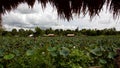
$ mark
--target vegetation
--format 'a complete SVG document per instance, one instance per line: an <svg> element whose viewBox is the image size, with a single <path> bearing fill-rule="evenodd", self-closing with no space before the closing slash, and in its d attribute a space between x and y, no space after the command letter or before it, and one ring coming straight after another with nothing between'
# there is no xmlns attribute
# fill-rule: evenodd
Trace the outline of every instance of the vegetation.
<svg viewBox="0 0 120 68"><path fill-rule="evenodd" d="M51 28L44 30L40 29L42 28L36 27L33 32L33 30L26 30L22 29L16 30L18 29L12 29L12 31L6 31L2 29L0 31L0 35L3 36L12 36L23 37L27 37L32 34L36 37L41 36L47 35L50 34L55 34L57 36L66 36L68 34L75 34L75 36L79 36L84 35L89 36L93 36L108 35L120 35L120 31L116 31L116 29L114 28L100 30L94 29L85 29L79 30L78 28L74 30L68 30L70 29L66 30L58 29L54 30Z"/></svg>
<svg viewBox="0 0 120 68"><path fill-rule="evenodd" d="M0 37L0 68L42 68L40 67L45 68L88 68L92 66L99 66L102 68L114 68L114 57L116 54L116 49L120 47L120 36L95 36L97 37L87 36L69 37L37 37L37 39L35 42L33 38L27 37L12 37L6 36L8 37Z"/></svg>
<svg viewBox="0 0 120 68"><path fill-rule="evenodd" d="M30 30L18 29L20 30L14 29L11 31L6 31L3 29L0 30L0 68L41 68L88 68L92 66L99 66L102 68L114 68L115 65L114 58L117 54L116 53L116 49L120 48L120 31L116 31L116 29L115 28L99 30L93 29L95 30L87 29L78 30L78 28L74 30L66 30L58 29L54 30L50 28L50 29L43 30L37 27L36 27L34 31ZM68 34L75 34L75 36L73 37L69 37L65 36ZM48 34L55 34L55 36L51 37L47 37L46 35ZM28 36L32 34L33 34L33 38Z"/></svg>

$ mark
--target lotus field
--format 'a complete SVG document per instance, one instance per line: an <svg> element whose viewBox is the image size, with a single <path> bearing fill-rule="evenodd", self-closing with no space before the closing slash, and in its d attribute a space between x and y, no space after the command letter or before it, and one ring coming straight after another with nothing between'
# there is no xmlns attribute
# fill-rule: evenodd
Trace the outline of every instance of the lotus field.
<svg viewBox="0 0 120 68"><path fill-rule="evenodd" d="M116 54L116 49L119 48L120 48L120 36L78 36L74 37L37 37L37 38L35 41L34 38L26 37L0 37L0 68L90 68L93 66L98 66L101 68L114 68L115 64L114 63L114 57Z"/></svg>

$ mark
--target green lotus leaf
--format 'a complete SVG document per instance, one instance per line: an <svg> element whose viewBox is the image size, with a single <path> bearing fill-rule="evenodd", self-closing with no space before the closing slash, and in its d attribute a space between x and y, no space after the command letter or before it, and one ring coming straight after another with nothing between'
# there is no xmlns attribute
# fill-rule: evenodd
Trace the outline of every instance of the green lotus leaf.
<svg viewBox="0 0 120 68"><path fill-rule="evenodd" d="M4 68L2 64L0 64L0 68Z"/></svg>
<svg viewBox="0 0 120 68"><path fill-rule="evenodd" d="M49 51L55 51L57 49L54 47L50 47L50 46L46 49Z"/></svg>
<svg viewBox="0 0 120 68"><path fill-rule="evenodd" d="M55 52L50 52L53 57L57 56L57 53Z"/></svg>
<svg viewBox="0 0 120 68"><path fill-rule="evenodd" d="M9 55L5 55L3 58L6 60L10 60L14 58L16 56L13 54L7 54Z"/></svg>
<svg viewBox="0 0 120 68"><path fill-rule="evenodd" d="M0 56L3 56L3 52L4 53L2 49L0 49Z"/></svg>
<svg viewBox="0 0 120 68"><path fill-rule="evenodd" d="M101 53L100 48L96 48L92 50L91 49L91 53L97 56L102 56L102 51Z"/></svg>
<svg viewBox="0 0 120 68"><path fill-rule="evenodd" d="M27 50L26 53L27 56L30 56L34 54L34 51L32 50Z"/></svg>
<svg viewBox="0 0 120 68"><path fill-rule="evenodd" d="M99 62L102 64L106 64L107 62L107 61L103 59L99 59Z"/></svg>
<svg viewBox="0 0 120 68"><path fill-rule="evenodd" d="M114 59L115 53L111 52L109 52L108 57L108 58L113 59Z"/></svg>
<svg viewBox="0 0 120 68"><path fill-rule="evenodd" d="M68 56L70 51L69 50L69 49L64 47L64 49L63 47L61 51L60 49L60 55L67 56Z"/></svg>

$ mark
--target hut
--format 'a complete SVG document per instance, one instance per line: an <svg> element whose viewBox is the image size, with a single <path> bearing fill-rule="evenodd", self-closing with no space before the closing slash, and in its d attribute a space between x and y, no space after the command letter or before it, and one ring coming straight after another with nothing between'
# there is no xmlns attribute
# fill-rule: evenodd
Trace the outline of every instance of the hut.
<svg viewBox="0 0 120 68"><path fill-rule="evenodd" d="M30 34L29 37L34 37L34 35L32 34Z"/></svg>
<svg viewBox="0 0 120 68"><path fill-rule="evenodd" d="M50 37L54 37L56 35L54 34L49 34L46 36Z"/></svg>
<svg viewBox="0 0 120 68"><path fill-rule="evenodd" d="M74 34L67 34L67 37L74 37L76 35Z"/></svg>

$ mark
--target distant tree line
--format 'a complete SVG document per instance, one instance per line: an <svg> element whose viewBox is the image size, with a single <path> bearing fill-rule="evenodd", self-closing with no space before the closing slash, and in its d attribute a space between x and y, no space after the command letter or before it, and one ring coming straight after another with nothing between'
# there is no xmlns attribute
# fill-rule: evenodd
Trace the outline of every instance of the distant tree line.
<svg viewBox="0 0 120 68"><path fill-rule="evenodd" d="M54 30L51 28L44 30L40 29L42 28L37 27L33 30L28 30L22 29L16 30L18 29L12 29L11 31L7 31L3 29L0 29L0 36L15 36L22 37L26 37L32 34L34 34L32 35L38 37L39 36L43 36L49 34L55 34L57 36L66 36L68 34L75 34L75 36L82 36L80 35L92 36L107 35L120 35L120 31L116 31L116 29L114 28L100 30L94 29L85 29L79 30L77 27L75 30L71 30L67 29L69 30L57 29Z"/></svg>

